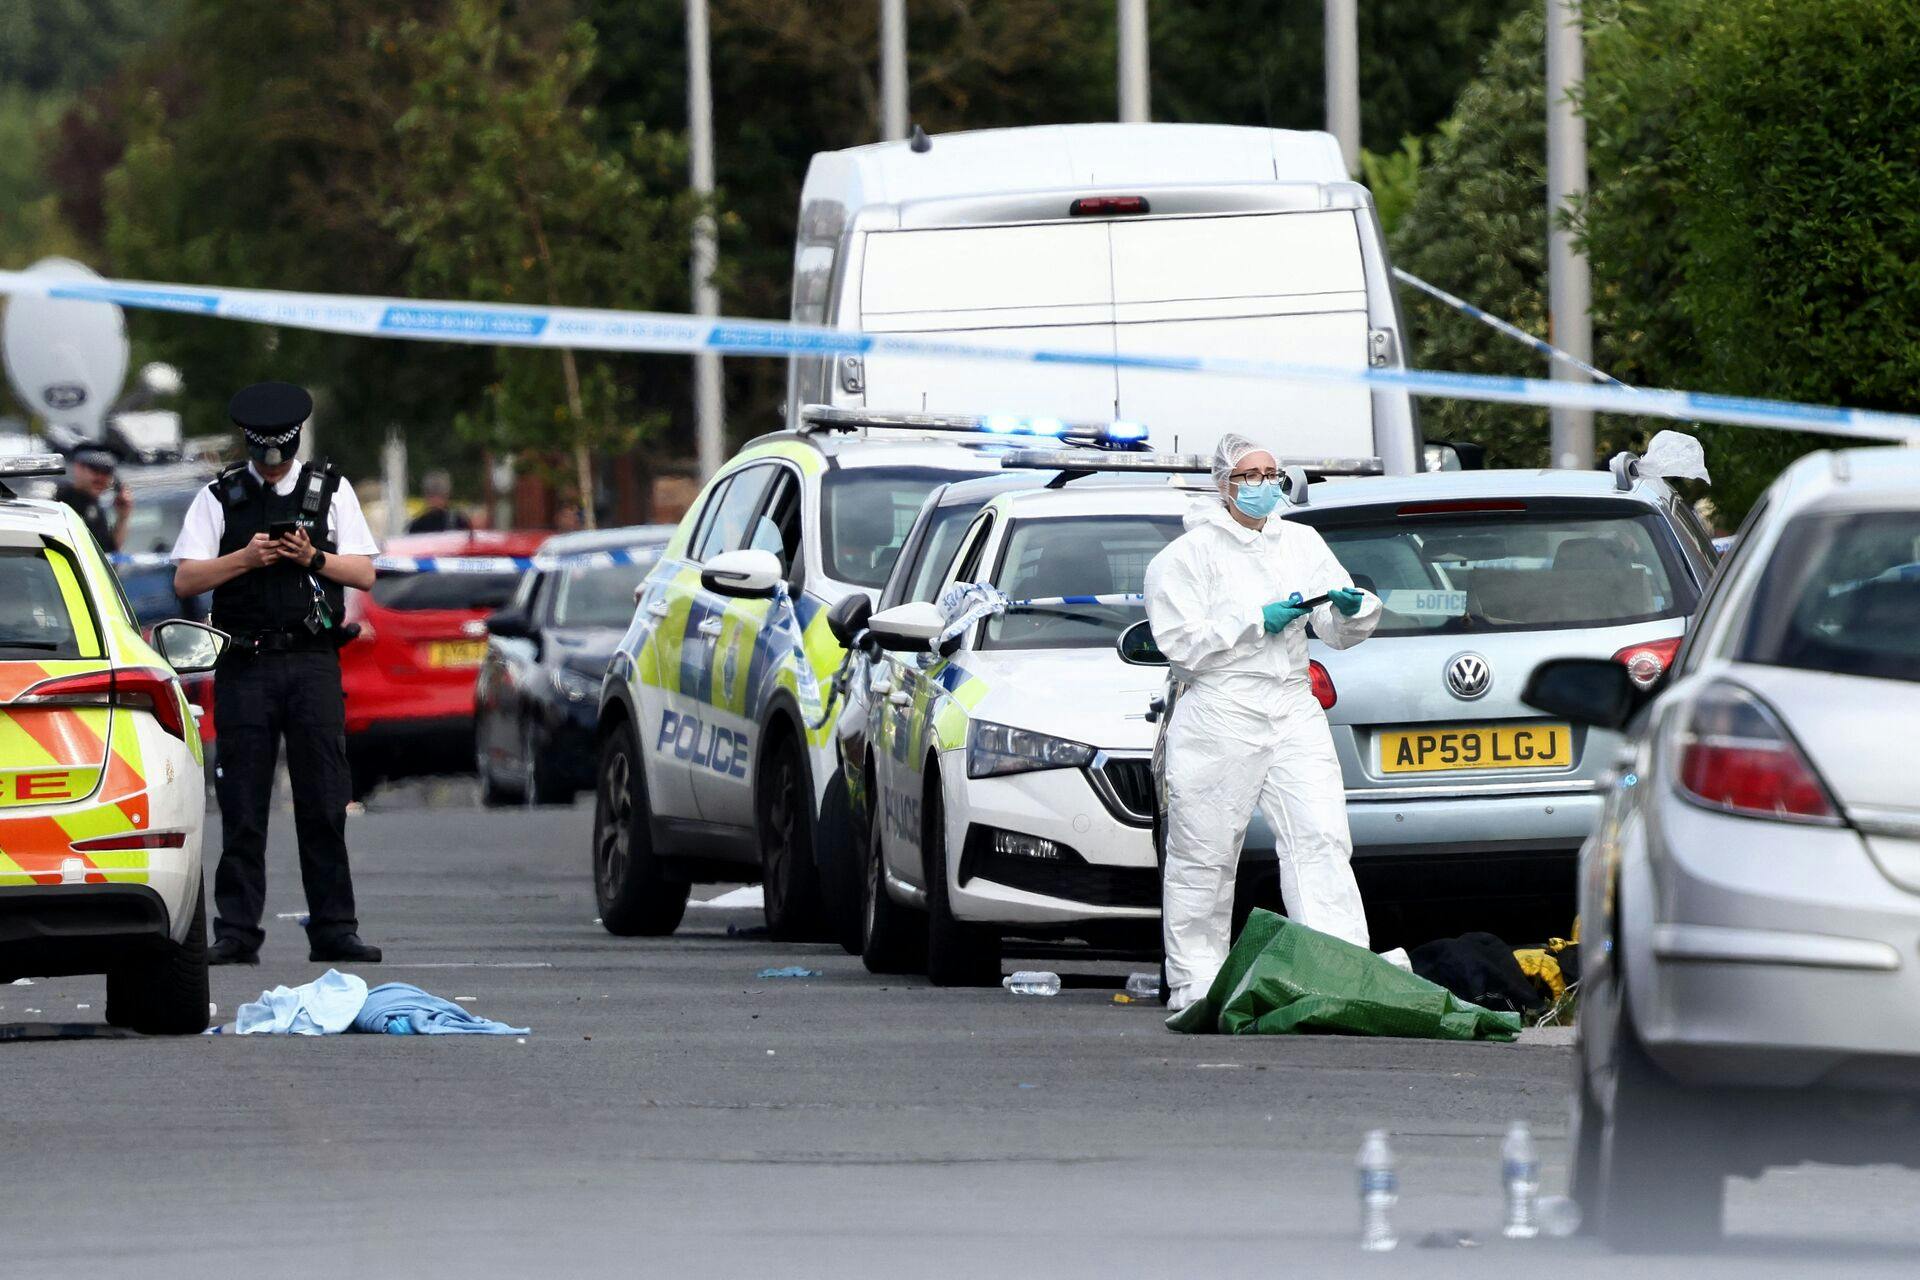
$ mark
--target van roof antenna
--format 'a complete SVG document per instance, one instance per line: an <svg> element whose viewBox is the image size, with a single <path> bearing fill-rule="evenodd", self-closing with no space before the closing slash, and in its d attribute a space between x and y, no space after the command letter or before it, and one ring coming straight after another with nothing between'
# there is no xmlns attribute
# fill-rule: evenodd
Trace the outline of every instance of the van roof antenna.
<svg viewBox="0 0 1920 1280"><path fill-rule="evenodd" d="M910 150L915 153L925 153L931 150L931 141L921 125L915 123L912 127L909 142Z"/></svg>

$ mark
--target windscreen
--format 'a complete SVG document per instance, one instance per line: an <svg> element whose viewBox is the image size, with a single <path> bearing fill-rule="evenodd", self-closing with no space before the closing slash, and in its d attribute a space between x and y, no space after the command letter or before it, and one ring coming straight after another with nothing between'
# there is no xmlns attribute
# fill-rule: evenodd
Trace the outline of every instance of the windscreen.
<svg viewBox="0 0 1920 1280"><path fill-rule="evenodd" d="M56 562L51 551L7 547L0 550L0 661L35 660L98 656L93 627L71 565L63 559Z"/></svg>
<svg viewBox="0 0 1920 1280"><path fill-rule="evenodd" d="M1785 530L1755 595L1739 657L1747 662L1852 675L1914 681L1920 678L1920 512L1910 510L1807 515L1797 518Z"/></svg>
<svg viewBox="0 0 1920 1280"><path fill-rule="evenodd" d="M454 610L493 611L503 607L512 596L520 578L519 573L384 573L378 576L371 590L373 601L384 608L399 611Z"/></svg>
<svg viewBox="0 0 1920 1280"><path fill-rule="evenodd" d="M874 467L831 470L822 480L822 559L828 576L838 581L875 588L883 587L903 543L933 487L960 477L955 473L931 468L888 468Z"/></svg>
<svg viewBox="0 0 1920 1280"><path fill-rule="evenodd" d="M1622 625L1689 613L1696 597L1669 536L1646 508L1622 503L1620 512L1501 511L1478 514L1468 511L1405 515L1404 508L1383 508L1356 521L1345 511L1318 525L1333 553L1357 584L1380 596L1385 609L1375 634L1462 634Z"/></svg>
<svg viewBox="0 0 1920 1280"><path fill-rule="evenodd" d="M631 620L635 607L634 591L649 569L648 565L621 565L605 567L575 567L557 575L553 622L556 627L567 627L624 629Z"/></svg>
<svg viewBox="0 0 1920 1280"><path fill-rule="evenodd" d="M1141 593L1148 562L1183 531L1180 516L1117 515L1088 518L1048 518L1017 521L1009 531L995 585L1013 599ZM1125 627L1146 617L1139 605L1062 604L1019 608L987 622L981 648L990 649L1087 648L1111 647Z"/></svg>

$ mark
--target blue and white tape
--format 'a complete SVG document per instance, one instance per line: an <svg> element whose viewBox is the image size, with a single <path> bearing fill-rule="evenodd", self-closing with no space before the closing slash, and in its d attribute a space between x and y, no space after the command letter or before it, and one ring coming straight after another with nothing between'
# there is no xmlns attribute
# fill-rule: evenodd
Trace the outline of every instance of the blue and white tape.
<svg viewBox="0 0 1920 1280"><path fill-rule="evenodd" d="M560 555L436 557L375 556L372 561L377 572L420 574L501 574L561 568L604 568L630 565L649 566L659 558L662 549L657 546L617 548ZM111 564L131 568L154 568L170 566L176 562L172 556L156 553L115 553L107 556Z"/></svg>
<svg viewBox="0 0 1920 1280"><path fill-rule="evenodd" d="M1467 301L1396 266L1392 271L1396 279L1428 294L1434 298L1552 360L1558 360L1585 373L1596 382L1631 390L1625 383L1593 365L1478 307Z"/></svg>
<svg viewBox="0 0 1920 1280"><path fill-rule="evenodd" d="M1408 369L1332 367L1192 354L1132 354L1039 347L1006 347L901 334L881 334L768 321L709 319L661 313L468 303L52 277L0 271L0 294L23 294L230 319L350 335L495 345L683 354L904 356L1019 363L1122 367L1366 388L1445 398L1554 407L1815 432L1858 439L1920 442L1920 416L1696 392Z"/></svg>

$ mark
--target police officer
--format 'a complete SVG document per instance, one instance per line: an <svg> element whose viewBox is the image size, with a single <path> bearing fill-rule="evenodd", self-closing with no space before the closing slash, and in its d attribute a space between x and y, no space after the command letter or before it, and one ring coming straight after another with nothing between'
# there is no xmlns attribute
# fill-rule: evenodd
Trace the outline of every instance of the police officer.
<svg viewBox="0 0 1920 1280"><path fill-rule="evenodd" d="M69 459L69 476L55 488L55 498L74 509L103 549L110 552L120 550L125 542L132 505L131 495L116 479L118 460L110 450L97 446L84 446L74 450ZM104 501L110 489L113 493L113 519L109 519Z"/></svg>
<svg viewBox="0 0 1920 1280"><path fill-rule="evenodd" d="M216 672L217 792L223 819L223 848L215 880L216 918L210 964L258 963L265 889L265 844L279 738L285 738L307 912L311 961L379 962L382 951L360 940L345 839L345 813L350 787L344 739L344 703L337 652L343 638L344 587L371 588L376 544L350 484L328 465L296 464L295 453L313 402L305 389L279 381L243 388L230 402L229 415L244 434L250 462L223 470L193 501L175 548L175 591L182 597L213 591L212 622L234 637Z"/></svg>

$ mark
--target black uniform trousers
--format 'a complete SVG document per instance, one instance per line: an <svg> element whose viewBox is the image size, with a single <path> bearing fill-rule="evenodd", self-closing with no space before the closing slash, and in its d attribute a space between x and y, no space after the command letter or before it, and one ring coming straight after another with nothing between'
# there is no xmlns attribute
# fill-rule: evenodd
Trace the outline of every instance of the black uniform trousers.
<svg viewBox="0 0 1920 1280"><path fill-rule="evenodd" d="M215 879L215 938L232 938L249 949L257 949L265 935L260 925L266 890L265 852L279 740L285 738L300 862L309 916L308 935L316 943L358 931L345 836L345 810L351 794L344 735L344 702L338 656L331 650L321 652L275 652L228 656L215 673L216 789L222 816L223 848Z"/></svg>

